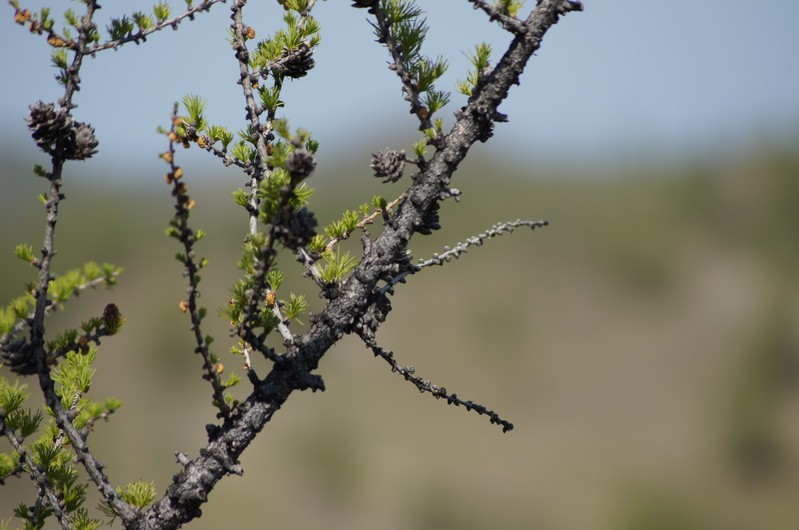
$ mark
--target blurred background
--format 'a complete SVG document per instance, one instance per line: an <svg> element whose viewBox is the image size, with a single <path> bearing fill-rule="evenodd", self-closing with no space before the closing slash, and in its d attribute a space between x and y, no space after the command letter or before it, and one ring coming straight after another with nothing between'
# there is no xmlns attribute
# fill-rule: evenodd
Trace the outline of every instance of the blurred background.
<svg viewBox="0 0 799 530"><path fill-rule="evenodd" d="M585 12L569 15L553 28L501 110L510 116L487 145L476 145L454 180L464 197L441 208L443 230L411 242L418 259L505 220L546 217L552 226L495 239L443 268L427 270L396 290L392 313L378 335L382 345L434 383L496 410L516 424L508 435L478 416L420 394L356 341L346 338L325 356L320 367L327 392L294 394L241 459L246 475L224 479L190 528L254 527L369 529L794 529L799 527L799 395L797 381L799 354L799 127L797 2L773 1L761 12L745 1L651 2L585 1ZM115 484L150 478L162 492L178 469L173 453L197 454L214 414L178 301L186 295L173 241L162 235L173 210L158 154L167 146L154 128L167 124L172 102L191 92L208 98L208 119L236 130L241 127L243 107L226 38L227 8L219 7L179 30L151 36L146 44L103 53L85 65L75 115L96 127L101 150L90 162L68 165L57 239L56 273L92 260L121 264L127 271L114 291L87 292L49 320L48 335L78 324L114 301L128 321L120 335L103 340L92 395L119 397L124 407L89 438ZM321 144L312 203L322 224L378 194L393 198L404 184L384 185L369 175L370 154L388 147L408 149L420 136L362 10L345 9L341 2L320 2L316 12L324 32L315 70L283 91L291 124L311 131ZM36 152L24 122L28 104L60 97L46 43L13 23L12 7L0 19L0 121L0 250L0 301L18 296L36 272L12 256L16 243L42 244L43 214L35 195L46 188L29 168L46 160ZM209 234L197 249L212 262L202 278L203 302L212 316L228 299L247 219L228 197L244 178L195 148L177 153L196 206L191 220ZM431 27L425 52L450 60L442 89L465 77L467 52L480 40L492 43L497 58L509 40L463 0L423 2ZM14 504L36 498L29 480L12 479L1 489L0 518L8 517ZM263 38L280 25L280 10L270 4L251 8L249 22ZM307 293L315 310L322 305L290 257L283 265L290 279L280 294ZM223 318L206 320L219 354L230 346ZM464 98L455 93L442 115L448 125ZM227 369L242 374L240 358L224 355ZM100 14L120 15L110 3ZM56 14L75 4L52 5Z"/></svg>

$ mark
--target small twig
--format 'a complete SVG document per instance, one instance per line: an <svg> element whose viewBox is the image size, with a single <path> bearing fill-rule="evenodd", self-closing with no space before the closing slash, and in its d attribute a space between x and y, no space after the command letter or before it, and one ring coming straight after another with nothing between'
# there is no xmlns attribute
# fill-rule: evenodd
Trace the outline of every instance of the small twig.
<svg viewBox="0 0 799 530"><path fill-rule="evenodd" d="M209 152L221 159L223 164L226 166L234 165L246 170L246 169L250 167L249 164L237 159L234 157L229 155L226 150L223 150L218 148L210 142L203 148Z"/></svg>
<svg viewBox="0 0 799 530"><path fill-rule="evenodd" d="M379 33L379 42L383 43L387 48L392 58L392 62L388 68L395 72L402 82L403 90L410 105L411 113L417 116L420 123L419 130L427 130L433 127L432 123L428 114L421 111L424 107L420 100L420 93L414 81L412 72L407 69L401 53L396 43L391 37L390 26L390 22L387 18L385 11L381 8L380 3L376 2L370 9L370 13L374 15L376 22L373 26Z"/></svg>
<svg viewBox="0 0 799 530"><path fill-rule="evenodd" d="M250 70L249 59L249 52L246 45L247 35L247 28L243 21L242 12L245 2L235 0L232 7L232 17L233 46L239 66L239 83L242 87L245 103L246 117L255 136L255 145L257 156L256 162L252 167L249 184L250 190L249 209L249 234L254 237L259 231L259 205L258 190L263 179L268 179L272 171L268 164L269 155L268 140L271 134L274 111L268 113L266 122L262 124L259 117L263 110L259 108L255 101L253 81ZM272 245L273 241L270 237L270 246L267 255L260 256L255 264L254 287L242 314L241 320L236 329L237 335L246 342L253 339L255 335L252 329L252 321L269 286L266 278L270 256L273 252ZM270 359L275 360L274 353L267 355L271 350L258 344L250 344L253 348L257 349Z"/></svg>
<svg viewBox="0 0 799 530"><path fill-rule="evenodd" d="M251 326L241 326L236 330L239 337L245 344L249 346L250 352L255 351L261 353L264 357L273 362L276 363L280 362L282 358L281 355L277 354L274 349L265 344L265 333L258 335L254 332Z"/></svg>
<svg viewBox="0 0 799 530"><path fill-rule="evenodd" d="M193 200L188 196L186 183L182 181L183 170L175 164L175 128L180 119L177 114L178 107L176 103L172 111L168 152L161 156L170 165L170 171L167 175L167 183L172 185L176 211L173 223L177 239L182 243L184 251L182 262L185 269L185 275L188 279L188 299L181 303L180 309L190 314L191 325L196 345L195 352L200 354L203 360L204 379L210 381L214 401L221 418L228 418L232 411L225 400L225 388L219 376L220 372L209 348L209 344L201 330L202 319L197 302L199 295L198 274L201 267L195 259L194 243L198 240L196 232L187 225L190 211L194 204Z"/></svg>
<svg viewBox="0 0 799 530"><path fill-rule="evenodd" d="M434 265L441 265L454 259L458 259L463 254L467 252L469 247L482 245L485 240L511 233L519 226L528 226L532 229L548 226L549 222L545 220L519 220L502 223L498 223L489 229L469 238L464 242L460 242L451 248L447 246L442 254L433 253L432 257L419 263L388 280L385 285L375 290L381 294L391 292L394 285L404 282L407 276L414 274L427 267Z"/></svg>
<svg viewBox="0 0 799 530"><path fill-rule="evenodd" d="M487 415L491 423L501 425L504 433L510 431L514 427L512 423L500 417L495 411L491 410L480 404L458 398L457 394L447 392L446 388L435 385L428 380L414 375L416 369L412 366L400 366L397 362L392 351L386 350L379 346L371 334L363 331L357 331L359 335L367 347L371 349L375 356L381 358L391 366L392 372L398 373L407 381L415 385L420 392L432 394L436 399L446 398L448 404L463 406L469 411L473 410L480 415Z"/></svg>
<svg viewBox="0 0 799 530"><path fill-rule="evenodd" d="M318 286L323 288L325 284L320 275L318 269L314 266L317 260L304 248L299 248L296 253L297 259L306 269L306 275L314 280L314 281Z"/></svg>
<svg viewBox="0 0 799 530"><path fill-rule="evenodd" d="M10 331L0 337L0 349L4 349L11 338L19 334L28 325L28 321L34 317L34 312L31 312L26 319L23 319L16 323ZM80 292L90 288L95 288L101 284L108 282L109 276L104 275L82 284L75 287L75 297ZM49 304L45 309L45 316L59 309L58 304ZM110 276L114 278L118 277L120 273L117 271L113 271Z"/></svg>
<svg viewBox="0 0 799 530"><path fill-rule="evenodd" d="M255 235L258 231L258 209L259 203L257 194L261 180L269 177L271 171L267 164L269 153L267 145L267 138L271 131L271 122L274 116L271 111L266 124L260 122L259 117L263 110L259 108L255 101L253 81L250 70L249 60L250 56L246 45L247 37L247 27L244 23L242 11L245 2L235 0L231 9L232 15L233 48L239 67L239 77L238 82L242 87L245 103L246 117L255 136L255 146L258 158L253 170L250 181L250 205L249 230L251 235Z"/></svg>
<svg viewBox="0 0 799 530"><path fill-rule="evenodd" d="M277 302L271 307L271 312L278 322L277 329L283 340L284 346L289 347L294 343L294 339L293 335L286 324L287 321L283 315Z"/></svg>
<svg viewBox="0 0 799 530"><path fill-rule="evenodd" d="M385 220L388 214L392 210L405 198L405 194L401 194L382 209L376 210L358 222L353 230L339 237L332 238L325 246L322 253L332 251L336 244L342 240L348 238L354 230L360 229L365 230L368 225L373 223L378 216L382 216ZM318 259L313 257L307 249L303 248L299 248L296 253L297 259L306 269L306 275L314 280L315 283L321 288L326 288L326 283L320 276L318 269L315 265Z"/></svg>
<svg viewBox="0 0 799 530"><path fill-rule="evenodd" d="M244 357L244 364L245 370L249 371L248 372L252 371L252 365L250 355L250 349L247 345L243 349L242 353Z"/></svg>
<svg viewBox="0 0 799 530"><path fill-rule="evenodd" d="M325 246L324 252L332 251L336 244L340 242L342 239L346 239L351 233L358 229L363 229L368 225L374 222L377 217L381 215L384 215L395 207L405 198L405 194L401 194L391 202L386 205L384 209L378 209L362 219L357 223L352 231L348 232L342 236L332 238Z"/></svg>
<svg viewBox="0 0 799 530"><path fill-rule="evenodd" d="M227 2L225 0L205 0L196 6L190 8L183 13L170 19L156 24L150 28L136 32L116 40L109 41L86 48L85 53L93 55L97 53L109 49L115 49L124 44L131 42L138 42L146 40L146 37L154 33L170 27L177 30L178 25L187 18L193 20L195 14L199 12L208 11L214 4Z"/></svg>
<svg viewBox="0 0 799 530"><path fill-rule="evenodd" d="M70 520L59 494L52 486L44 471L38 466L28 454L26 449L17 436L5 424L4 417L0 415L0 431L5 434L15 452L17 453L19 461L24 464L24 468L35 482L39 490L40 496L43 496L48 509L52 511L59 523L62 529L71 529L72 527Z"/></svg>
<svg viewBox="0 0 799 530"><path fill-rule="evenodd" d="M523 22L517 18L508 14L504 13L495 5L490 3L485 0L467 0L474 5L475 9L480 8L489 15L490 20L499 22L505 30L515 34L522 34L525 30Z"/></svg>

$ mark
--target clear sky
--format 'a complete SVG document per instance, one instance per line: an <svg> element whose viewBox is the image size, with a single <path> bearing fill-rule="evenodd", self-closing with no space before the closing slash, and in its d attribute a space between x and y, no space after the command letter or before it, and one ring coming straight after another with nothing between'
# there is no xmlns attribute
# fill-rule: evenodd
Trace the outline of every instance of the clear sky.
<svg viewBox="0 0 799 530"><path fill-rule="evenodd" d="M552 29L503 108L512 121L498 126L492 147L540 162L576 162L634 156L691 156L708 148L746 147L764 136L799 130L799 1L689 0L586 0L584 12L570 14ZM129 164L147 159L160 170L154 154L163 149L163 138L153 133L157 125L166 124L172 103L191 91L209 99L208 119L237 130L243 122L243 104L236 81L238 70L226 41L229 7L221 5L174 32L170 30L151 36L146 44L102 53L82 70L83 88L77 96L76 118L94 124L101 143L97 161L106 164ZM375 43L364 10L353 9L343 0L321 1L314 12L322 26L323 43L316 56L318 66L305 79L288 83L284 98L290 124L311 130L321 143L320 157L336 157L354 143L377 151L392 136L406 141L406 149L418 136L394 74L386 69L387 52ZM0 116L3 139L22 149L31 145L23 119L28 105L38 100L53 101L61 94L49 65L49 48L43 39L14 24L12 7L0 6ZM464 78L467 65L463 53L482 40L493 45L496 58L510 37L464 0L419 0L427 11L430 30L425 50L428 55L444 55L451 68L438 87L452 90L452 103L440 114L448 123L465 98L454 91L455 80ZM248 22L262 38L282 23L276 2L258 1L248 8ZM101 2L103 19L124 12L117 6L149 8L149 2ZM81 6L76 2L21 1L30 9L50 4L56 13ZM183 3L171 1L175 12Z"/></svg>

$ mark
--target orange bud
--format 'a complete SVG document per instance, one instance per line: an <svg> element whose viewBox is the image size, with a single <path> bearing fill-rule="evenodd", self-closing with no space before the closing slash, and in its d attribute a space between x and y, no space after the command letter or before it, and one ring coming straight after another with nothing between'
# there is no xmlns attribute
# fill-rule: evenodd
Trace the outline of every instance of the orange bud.
<svg viewBox="0 0 799 530"><path fill-rule="evenodd" d="M56 47L62 47L65 45L65 41L60 37L56 35L50 35L52 36L48 37L47 41L51 46Z"/></svg>
<svg viewBox="0 0 799 530"><path fill-rule="evenodd" d="M181 167L177 167L179 168L176 168L173 174L173 176L174 180L178 180L183 176L184 172L182 168Z"/></svg>
<svg viewBox="0 0 799 530"><path fill-rule="evenodd" d="M199 136L197 140L198 146L201 148L205 148L209 141L208 137L203 135L204 136Z"/></svg>
<svg viewBox="0 0 799 530"><path fill-rule="evenodd" d="M254 28L247 26L245 29L245 35L247 39L254 39L256 35Z"/></svg>
<svg viewBox="0 0 799 530"><path fill-rule="evenodd" d="M277 301L275 292L271 290L267 290L266 297L266 302L267 306L271 308L274 307Z"/></svg>
<svg viewBox="0 0 799 530"><path fill-rule="evenodd" d="M225 368L224 369L224 365L221 363L216 363L214 366L214 370L217 375L219 375L223 373Z"/></svg>
<svg viewBox="0 0 799 530"><path fill-rule="evenodd" d="M31 19L31 14L30 10L26 9L16 9L14 17L16 23L22 25Z"/></svg>
<svg viewBox="0 0 799 530"><path fill-rule="evenodd" d="M168 151L163 153L159 156L168 163L171 163L173 159L172 151Z"/></svg>
<svg viewBox="0 0 799 530"><path fill-rule="evenodd" d="M186 300L181 300L178 305L179 310L184 313L188 312L189 306L189 302Z"/></svg>

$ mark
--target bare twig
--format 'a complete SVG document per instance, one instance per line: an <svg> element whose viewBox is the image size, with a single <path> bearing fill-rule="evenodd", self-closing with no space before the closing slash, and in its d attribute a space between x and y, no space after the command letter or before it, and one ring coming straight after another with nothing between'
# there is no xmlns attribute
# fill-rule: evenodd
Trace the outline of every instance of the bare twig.
<svg viewBox="0 0 799 530"><path fill-rule="evenodd" d="M514 428L512 423L502 418L495 412L478 403L462 400L454 393L448 393L445 387L438 386L425 379L415 375L415 368L411 366L400 366L397 362L392 351L386 350L379 346L373 337L366 333L358 332L361 338L366 346L371 349L375 356L381 358L391 366L392 372L398 373L407 381L413 384L421 393L429 393L437 399L445 398L448 404L463 406L469 411L473 410L480 415L488 415L490 423L501 425L504 432L508 432Z"/></svg>
<svg viewBox="0 0 799 530"><path fill-rule="evenodd" d="M496 224L487 230L458 243L453 248L445 247L445 251L441 254L433 254L431 258L422 261L411 268L387 280L385 285L376 290L381 294L392 291L395 284L404 282L406 277L416 273L426 267L434 265L441 265L454 259L458 259L462 254L466 253L469 247L474 246L481 246L486 239L501 236L507 233L512 233L514 229L520 226L528 226L532 229L548 226L549 222L545 220L520 220Z"/></svg>
<svg viewBox="0 0 799 530"><path fill-rule="evenodd" d="M242 169L246 169L250 167L248 164L234 157L229 155L226 150L219 149L209 142L204 148L207 151L220 158L225 166L235 165Z"/></svg>

